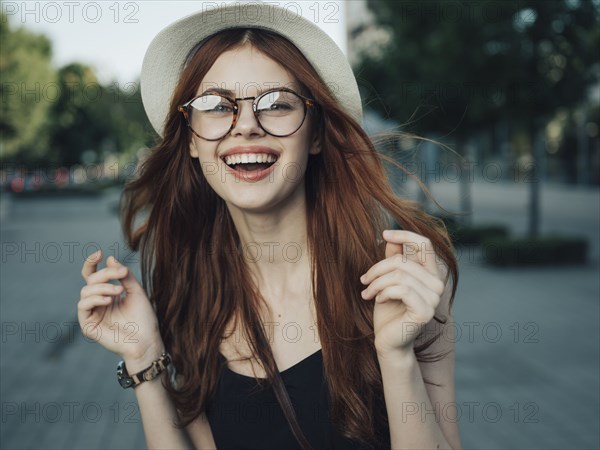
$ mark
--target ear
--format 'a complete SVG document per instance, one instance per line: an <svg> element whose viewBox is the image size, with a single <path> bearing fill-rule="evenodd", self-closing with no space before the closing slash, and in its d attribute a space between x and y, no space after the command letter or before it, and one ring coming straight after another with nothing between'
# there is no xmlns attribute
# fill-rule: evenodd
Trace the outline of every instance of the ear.
<svg viewBox="0 0 600 450"><path fill-rule="evenodd" d="M316 133L315 132L315 136L313 138L309 152L309 154L314 155L319 154L321 151L321 141L320 134Z"/></svg>

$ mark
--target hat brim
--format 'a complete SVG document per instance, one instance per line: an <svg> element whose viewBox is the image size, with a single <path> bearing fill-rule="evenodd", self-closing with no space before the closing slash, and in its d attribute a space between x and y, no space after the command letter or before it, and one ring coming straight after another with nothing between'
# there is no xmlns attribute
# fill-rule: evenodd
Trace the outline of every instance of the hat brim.
<svg viewBox="0 0 600 450"><path fill-rule="evenodd" d="M331 37L315 24L293 11L278 6L259 3L241 4L237 3L217 8L209 8L187 16L174 22L159 32L149 45L143 60L140 82L141 96L146 113L155 131L162 137L166 118L173 93L190 52L204 39L222 30L233 28L260 28L270 30L287 38L300 50L322 78L333 95L345 111L359 123L362 123L362 105L357 83L347 58Z"/></svg>

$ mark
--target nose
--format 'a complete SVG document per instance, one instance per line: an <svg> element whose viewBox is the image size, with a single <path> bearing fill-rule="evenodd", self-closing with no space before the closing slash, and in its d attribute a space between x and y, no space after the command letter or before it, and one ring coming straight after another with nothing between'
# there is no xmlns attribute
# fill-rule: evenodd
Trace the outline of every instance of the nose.
<svg viewBox="0 0 600 450"><path fill-rule="evenodd" d="M257 119L254 114L251 100L238 101L238 107L239 107L236 121L231 131L231 136L253 136L251 135L263 136L266 134L259 124Z"/></svg>

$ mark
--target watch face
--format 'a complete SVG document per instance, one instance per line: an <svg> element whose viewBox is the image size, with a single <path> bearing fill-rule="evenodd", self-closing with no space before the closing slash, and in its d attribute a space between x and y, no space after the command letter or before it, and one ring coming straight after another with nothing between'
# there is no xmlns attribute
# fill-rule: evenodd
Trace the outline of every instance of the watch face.
<svg viewBox="0 0 600 450"><path fill-rule="evenodd" d="M133 380L130 378L119 378L118 380L120 384L123 388L128 388L132 386L133 384Z"/></svg>
<svg viewBox="0 0 600 450"><path fill-rule="evenodd" d="M149 381L157 377L171 362L170 355L166 354L161 355L161 360L156 361L147 369L133 376L135 380L127 372L124 361L119 361L117 368L117 377L120 384L123 388L135 387L144 381Z"/></svg>
<svg viewBox="0 0 600 450"><path fill-rule="evenodd" d="M120 361L117 367L117 375L118 381L123 388L128 388L132 386L133 385L133 381L131 377L124 375L125 370L125 366L124 361Z"/></svg>

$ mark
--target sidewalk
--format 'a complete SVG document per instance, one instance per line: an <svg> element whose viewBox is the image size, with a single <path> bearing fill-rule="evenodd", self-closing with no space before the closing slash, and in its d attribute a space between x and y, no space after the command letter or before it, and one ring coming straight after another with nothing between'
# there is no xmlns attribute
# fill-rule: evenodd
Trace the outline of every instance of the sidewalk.
<svg viewBox="0 0 600 450"><path fill-rule="evenodd" d="M453 316L460 334L456 336L456 408L444 414L458 414L464 449L575 449L599 448L599 328L598 227L599 190L558 189L549 185L542 192L542 229L585 234L594 240L590 263L583 267L495 269L480 264L478 252L459 251L460 277ZM116 380L117 356L82 338L76 324L76 305L83 282L80 273L83 257L100 245L107 255L126 257L117 219L110 210L115 198L110 196L97 200L70 199L13 201L1 224L2 268L0 275L0 310L2 330L0 349L0 389L2 408L0 447L4 449L145 449L141 421L133 393L120 388ZM473 185L474 223L497 221L510 225L515 233L526 231L526 190L517 185ZM432 185L434 196L447 208L458 211L458 185ZM129 265L139 278L137 255L129 255Z"/></svg>

